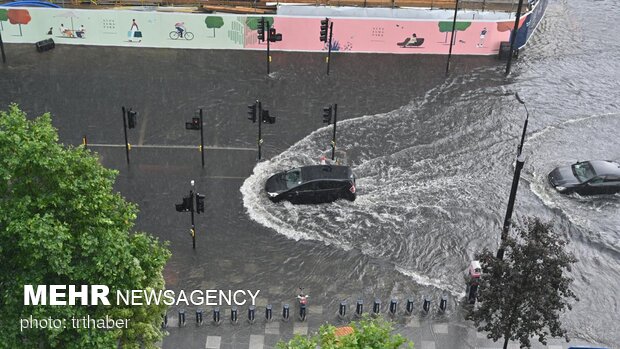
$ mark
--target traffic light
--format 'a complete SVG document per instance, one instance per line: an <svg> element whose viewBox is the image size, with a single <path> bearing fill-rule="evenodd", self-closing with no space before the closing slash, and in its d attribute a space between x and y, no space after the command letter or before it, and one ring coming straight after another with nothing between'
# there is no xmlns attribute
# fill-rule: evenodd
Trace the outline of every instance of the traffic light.
<svg viewBox="0 0 620 349"><path fill-rule="evenodd" d="M136 127L137 117L137 112L130 109L127 113L128 120L128 128L134 128Z"/></svg>
<svg viewBox="0 0 620 349"><path fill-rule="evenodd" d="M248 115L249 115L248 119L255 123L257 118L257 109L256 102L255 104L249 105L248 106Z"/></svg>
<svg viewBox="0 0 620 349"><path fill-rule="evenodd" d="M196 195L196 212L199 213L204 213L205 209L205 195L202 195L198 193Z"/></svg>
<svg viewBox="0 0 620 349"><path fill-rule="evenodd" d="M263 110L262 113L262 121L263 123L274 124L276 120L276 118L275 117L271 117L268 110Z"/></svg>
<svg viewBox="0 0 620 349"><path fill-rule="evenodd" d="M321 20L320 33L320 41L327 42L328 39L327 34L328 36L328 31L329 19L327 18L323 20Z"/></svg>
<svg viewBox="0 0 620 349"><path fill-rule="evenodd" d="M258 21L258 30L257 28L258 36L258 40L261 41L265 41L264 30L265 32L265 21L264 17L261 17Z"/></svg>
<svg viewBox="0 0 620 349"><path fill-rule="evenodd" d="M192 210L193 206L193 204L191 199L189 196L183 198L183 202L180 204L175 204L176 211L179 212L188 212Z"/></svg>
<svg viewBox="0 0 620 349"><path fill-rule="evenodd" d="M268 40L271 42L282 41L282 34L279 34L277 33L275 28L270 28L269 31Z"/></svg>
<svg viewBox="0 0 620 349"><path fill-rule="evenodd" d="M332 107L331 105L328 107L323 108L323 123L331 124L332 116Z"/></svg>
<svg viewBox="0 0 620 349"><path fill-rule="evenodd" d="M200 130L201 128L200 122L200 118L198 118L194 117L193 119L192 117L192 122L186 122L186 129L191 130Z"/></svg>

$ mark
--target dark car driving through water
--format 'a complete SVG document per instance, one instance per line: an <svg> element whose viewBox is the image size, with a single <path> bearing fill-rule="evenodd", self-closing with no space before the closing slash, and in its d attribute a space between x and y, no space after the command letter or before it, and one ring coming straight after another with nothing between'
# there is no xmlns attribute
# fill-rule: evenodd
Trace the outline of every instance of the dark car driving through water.
<svg viewBox="0 0 620 349"><path fill-rule="evenodd" d="M355 177L350 167L338 165L328 165L317 165L305 166L278 173L270 177L266 182L265 189L270 200L277 202L283 200L287 200L295 204L310 204L331 202L343 198L353 202L356 197Z"/></svg>
<svg viewBox="0 0 620 349"><path fill-rule="evenodd" d="M588 161L578 162L569 166L558 167L548 174L548 179L551 185L559 192L564 194L577 193L581 195L612 194L620 192L620 164L612 161L594 160L596 161Z"/></svg>

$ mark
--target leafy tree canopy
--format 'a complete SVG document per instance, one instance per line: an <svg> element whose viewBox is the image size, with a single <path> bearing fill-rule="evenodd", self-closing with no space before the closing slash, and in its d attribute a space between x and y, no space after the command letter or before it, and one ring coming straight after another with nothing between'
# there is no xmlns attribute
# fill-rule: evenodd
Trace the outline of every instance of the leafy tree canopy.
<svg viewBox="0 0 620 349"><path fill-rule="evenodd" d="M444 21L438 23L440 33L441 32L451 32L453 27L453 22L451 21ZM455 27L456 31L464 31L471 26L471 22L460 22L456 21Z"/></svg>
<svg viewBox="0 0 620 349"><path fill-rule="evenodd" d="M215 29L220 28L224 25L224 21L222 17L218 16L207 16L205 19L205 23L208 29L209 28L213 28Z"/></svg>
<svg viewBox="0 0 620 349"><path fill-rule="evenodd" d="M250 30L257 30L258 28L258 22L261 17L247 17L246 22L246 24ZM271 28L272 24L273 26L274 18L272 17L263 17L265 20L265 24L266 28L265 29Z"/></svg>
<svg viewBox="0 0 620 349"><path fill-rule="evenodd" d="M486 249L475 257L480 260L484 271L478 293L480 303L468 316L475 324L478 330L488 332L488 337L496 341L503 337L505 349L509 340L519 341L522 347L531 347L530 338L535 336L545 345L548 337L566 337L566 332L562 327L559 318L560 313L571 308L570 299L579 300L569 287L573 280L563 274L571 271L571 264L576 262L575 256L565 250L567 242L553 230L552 224L542 223L538 218L528 218L524 227L517 228L517 237L507 237L504 243L506 253L503 260L496 259L494 254Z"/></svg>
<svg viewBox="0 0 620 349"><path fill-rule="evenodd" d="M281 342L277 344L277 349L316 349L317 345L322 349L397 349L406 344L408 348L413 349L413 342L408 341L400 335L392 335L393 327L392 323L380 318L376 319L365 316L358 322L351 325L353 329L353 333L339 337L336 336L336 329L333 325L326 324L320 327L318 333L310 337L297 335L287 343Z"/></svg>
<svg viewBox="0 0 620 349"><path fill-rule="evenodd" d="M102 167L96 156L82 148L66 147L58 143L57 131L52 127L50 115L46 114L32 121L15 105L11 105L8 111L0 111L0 242L0 348L115 348L119 342L124 348L154 348L154 343L163 336L159 328L164 305L136 306L116 306L115 290L148 289L162 289L164 285L162 270L169 256L168 250L155 239L144 233L130 233L138 208L112 190L116 172ZM110 289L110 306L24 306L24 284L33 285L107 285ZM128 328L109 330L64 328L56 329L31 329L20 332L19 319L30 317L60 319L82 318L87 315L97 319L106 317L130 319Z"/></svg>

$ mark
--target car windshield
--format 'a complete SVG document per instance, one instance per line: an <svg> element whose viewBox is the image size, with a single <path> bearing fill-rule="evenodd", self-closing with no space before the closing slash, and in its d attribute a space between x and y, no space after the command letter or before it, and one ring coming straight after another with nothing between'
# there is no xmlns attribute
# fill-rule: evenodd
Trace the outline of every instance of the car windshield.
<svg viewBox="0 0 620 349"><path fill-rule="evenodd" d="M580 162L582 163L577 163L573 165L572 166L572 171L577 179L581 182L584 182L596 176L596 174L593 168L589 162Z"/></svg>
<svg viewBox="0 0 620 349"><path fill-rule="evenodd" d="M285 179L287 188L290 189L297 186L297 185L301 184L302 180L301 175L301 169L297 168L290 170L285 173L284 178Z"/></svg>

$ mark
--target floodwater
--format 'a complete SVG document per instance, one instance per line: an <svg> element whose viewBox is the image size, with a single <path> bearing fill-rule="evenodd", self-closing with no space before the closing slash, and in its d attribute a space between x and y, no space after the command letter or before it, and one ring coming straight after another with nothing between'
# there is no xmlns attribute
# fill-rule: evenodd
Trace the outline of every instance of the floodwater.
<svg viewBox="0 0 620 349"><path fill-rule="evenodd" d="M619 43L610 32L620 11L618 0L580 1L551 1L545 19L513 68L513 74L505 79L502 64L493 57L454 57L450 77L444 78L445 56L337 54L332 57L331 75L326 77L323 54L273 52L272 74L266 77L264 52L150 49L57 46L54 50L38 55L31 45L7 45L8 65L1 67L0 106L17 101L31 116L50 110L62 142L77 145L86 134L92 149L98 152L104 165L120 170L116 188L129 200L141 206L136 227L170 242L172 256L165 270L166 286L172 290L215 289L260 289L263 303L291 303L300 285L310 294L310 310L321 304L325 313L309 317L312 326L334 320L339 301L364 298L367 306L374 297L382 299L415 297L417 307L422 296L450 295L449 312L441 316L453 323L463 322L458 300L464 293L463 274L474 254L483 248L497 249L525 112L513 95L517 90L526 101L531 114L524 152L526 158L513 217L519 223L523 216L537 216L554 222L579 260L573 269L574 287L581 300L563 318L571 336L608 345L620 344L620 334L617 330L620 280L620 195L609 197L561 196L549 188L544 176L556 166L586 159L620 159L620 90ZM265 179L275 171L317 162L321 154L330 150L331 128L321 125L322 106L338 102L339 119L337 145L357 173L358 199L309 207L269 202L262 191ZM190 179L195 179L198 191L207 195L206 215L197 216L197 248L192 251L187 215L175 212L174 207L188 191ZM255 164L255 152L224 148L253 148L256 143L256 126L247 121L246 106L258 97L278 121L263 127L265 161ZM201 170L199 152L173 146L198 144L198 135L183 128L199 106L205 107L205 144L223 148L206 151L206 168ZM138 128L130 130L131 166L126 165L123 147L106 147L93 144L123 144L120 107L124 105L139 111ZM164 342L164 347L176 347L189 330Z"/></svg>
<svg viewBox="0 0 620 349"><path fill-rule="evenodd" d="M401 273L430 293L448 292L457 297L464 295L462 273L475 253L484 247L497 248L514 166L516 150L526 112L512 94L517 91L525 99L531 115L524 150L526 161L517 198L514 218L518 222L525 216L537 216L554 222L556 227L571 243L569 248L579 260L572 273L575 289L581 301L563 319L572 336L609 344L620 343L620 334L617 330L620 278L620 195L601 197L562 196L552 190L546 182L546 174L557 166L587 159L620 159L619 61L620 43L606 32L620 10L620 2L608 0L596 2L596 7L580 1L557 1L550 4L546 17L509 78L504 81L497 67L482 66L465 74L456 74L428 90L423 96L389 112L350 119L338 124L338 143L357 176L358 196L356 202L340 201L329 205L303 206L269 202L261 188L266 178L275 172L301 165L316 163L322 151L328 152L332 127L320 128L268 161L259 164L241 188L245 207L252 219L291 239L316 241L334 247L322 256L327 262L339 259L342 250L357 250L371 259L393 265L394 273L379 277L379 282L390 284L390 275ZM363 278L366 266L360 266L355 275ZM332 278L351 278L334 271Z"/></svg>

